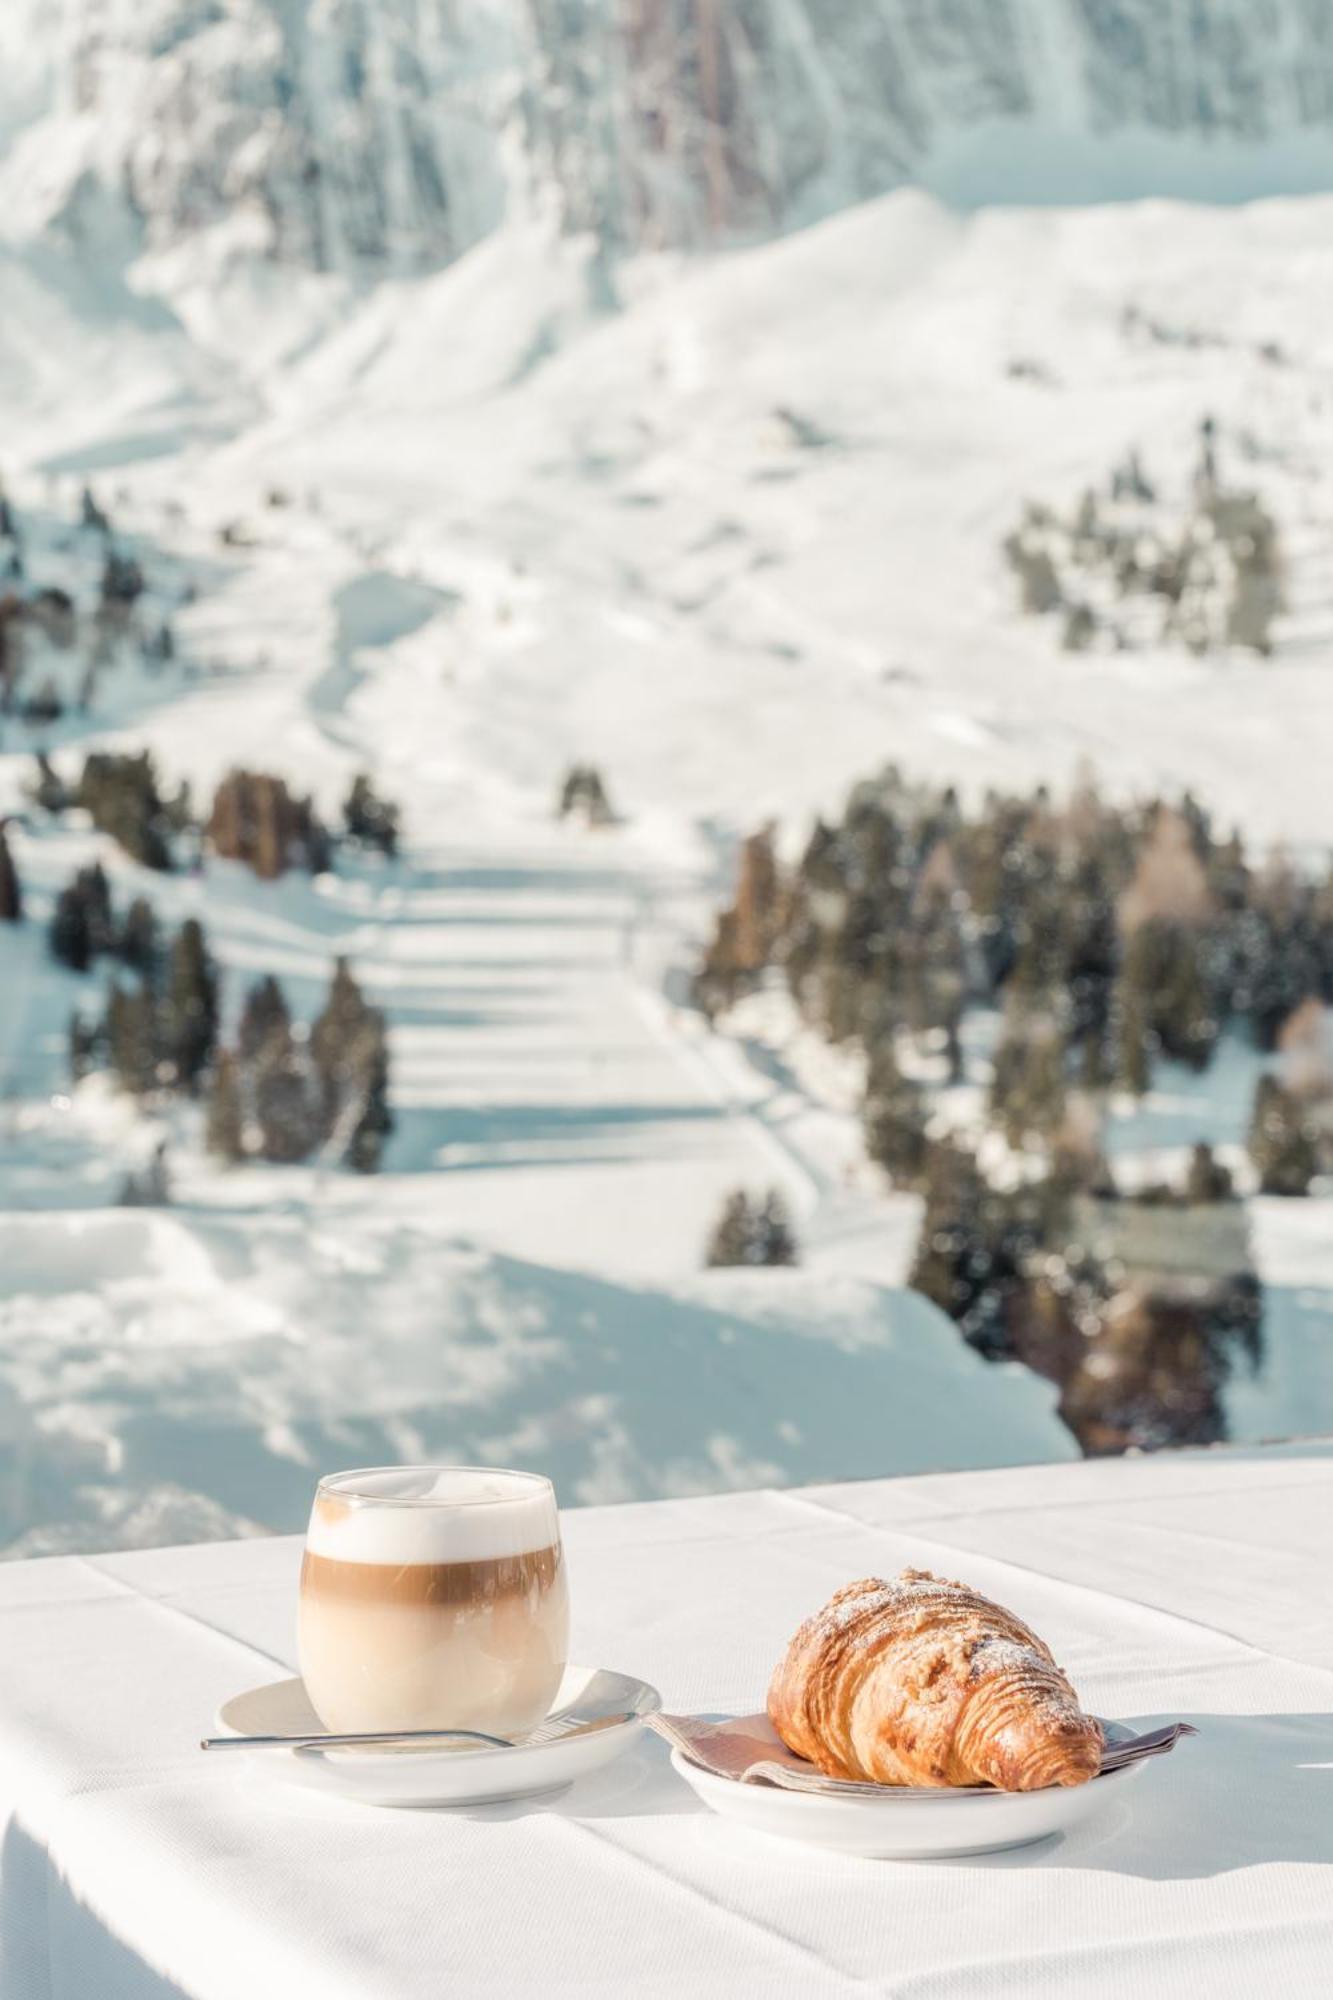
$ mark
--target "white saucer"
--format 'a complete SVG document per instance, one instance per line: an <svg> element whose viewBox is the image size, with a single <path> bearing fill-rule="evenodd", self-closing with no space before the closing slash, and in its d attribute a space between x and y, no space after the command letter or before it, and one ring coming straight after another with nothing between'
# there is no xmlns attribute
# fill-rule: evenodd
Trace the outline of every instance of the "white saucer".
<svg viewBox="0 0 1333 2000"><path fill-rule="evenodd" d="M1079 1786L1015 1793L974 1789L925 1793L916 1789L898 1796L889 1788L880 1797L831 1798L717 1776L699 1767L676 1748L670 1757L674 1769L715 1813L762 1833L824 1849L867 1858L928 1859L977 1854L1023 1846L1081 1825L1123 1794L1125 1787L1143 1770L1143 1763L1130 1764ZM1110 1723L1108 1738L1133 1732Z"/></svg>
<svg viewBox="0 0 1333 2000"><path fill-rule="evenodd" d="M591 1714L633 1712L630 1720L611 1727L529 1748L444 1750L404 1748L381 1750L369 1748L227 1751L229 1761L243 1757L248 1773L262 1771L285 1783L336 1794L368 1804L392 1806L446 1806L496 1802L558 1789L610 1762L638 1736L645 1716L661 1708L658 1691L632 1676L570 1664L566 1669L551 1713L557 1713L577 1703ZM232 1696L219 1710L214 1728L217 1734L300 1734L322 1729L299 1678L288 1678Z"/></svg>

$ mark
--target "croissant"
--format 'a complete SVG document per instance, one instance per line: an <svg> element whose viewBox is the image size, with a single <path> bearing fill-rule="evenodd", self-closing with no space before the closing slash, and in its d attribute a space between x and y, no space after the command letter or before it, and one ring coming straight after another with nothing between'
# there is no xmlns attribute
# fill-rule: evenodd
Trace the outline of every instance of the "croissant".
<svg viewBox="0 0 1333 2000"><path fill-rule="evenodd" d="M1014 1615L965 1585L910 1568L891 1580L871 1578L849 1584L798 1629L771 1681L768 1714L784 1744L829 1776L892 1785L943 1787L989 1784L1006 1792L1079 1785L1098 1775L1103 1738L1099 1723L1082 1711L1072 1687L1041 1640Z"/></svg>

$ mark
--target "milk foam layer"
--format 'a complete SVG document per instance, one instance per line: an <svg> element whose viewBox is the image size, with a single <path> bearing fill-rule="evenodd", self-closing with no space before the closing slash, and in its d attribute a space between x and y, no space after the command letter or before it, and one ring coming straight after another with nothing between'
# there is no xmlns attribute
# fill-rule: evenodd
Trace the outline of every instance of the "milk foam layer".
<svg viewBox="0 0 1333 2000"><path fill-rule="evenodd" d="M549 1483L539 1477L480 1468L394 1468L344 1474L324 1483L316 1499L307 1536L307 1548L314 1554L337 1561L400 1565L478 1562L518 1556L551 1547L559 1540L556 1503Z"/></svg>

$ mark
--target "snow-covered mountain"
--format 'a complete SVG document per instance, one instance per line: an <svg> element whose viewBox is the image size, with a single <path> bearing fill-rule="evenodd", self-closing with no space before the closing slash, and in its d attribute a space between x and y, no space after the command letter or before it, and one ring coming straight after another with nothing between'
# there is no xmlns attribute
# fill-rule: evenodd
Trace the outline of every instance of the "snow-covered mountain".
<svg viewBox="0 0 1333 2000"><path fill-rule="evenodd" d="M80 252L159 259L145 282L171 290L170 252L203 244L211 262L259 258L314 272L402 272L445 264L517 210L556 215L565 226L630 250L774 234L911 180L966 201L1158 192L1238 195L1326 186L1333 175L1333 4L1328 0L805 0L284 0L7 0L0 21L0 224L11 238L50 237Z"/></svg>
<svg viewBox="0 0 1333 2000"><path fill-rule="evenodd" d="M787 850L884 759L965 792L1065 783L1086 765L1117 799L1190 785L1222 823L1323 866L1333 714L1332 196L1222 205L1222 197L1333 187L1333 0L435 0L4 0L0 20L0 468L20 525L19 588L64 587L90 606L106 551L81 509L87 479L148 572L151 610L174 621L174 658L111 646L90 709L1 720L0 799L27 911L0 946L0 1552L296 1524L320 1465L457 1450L550 1464L577 1499L1068 1453L1047 1383L982 1366L940 1318L900 1299L920 1218L865 1161L853 1071L761 994L757 1019L714 1030L682 1000L741 835L771 816ZM146 895L166 925L205 920L232 1021L251 982L271 970L307 1020L342 952L389 1017L397 1133L380 1177L207 1160L192 1106L159 1126L95 1074L70 1090L65 1019L104 1005L104 972L55 967L45 935L61 887L97 858L121 908ZM1227 485L1256 491L1280 528L1286 576L1273 656L1156 644L1064 651L1055 619L1021 616L1001 551L1026 498L1065 518L1135 450L1168 528L1185 518L1205 416ZM232 862L155 877L79 819L31 809L32 751L48 747L69 775L89 747L145 748L204 803L229 766L280 770L332 820L360 769L404 810L400 859L259 885ZM1240 1441L1330 1421L1328 1198L1252 1203L1266 1314L1263 1368L1226 1388L1230 1433ZM1173 1072L1111 1132L1114 1150L1166 1179L1198 1138L1241 1166L1257 1057L1237 1048L1202 1078ZM701 1275L702 1243L729 1189L774 1184L793 1208L805 1272ZM562 771L590 759L605 773L621 824L593 832L551 824ZM116 1201L161 1132L171 1137L174 1210L149 1217ZM34 652L73 697L85 653ZM1083 208L1079 198L1148 190L1210 196Z"/></svg>

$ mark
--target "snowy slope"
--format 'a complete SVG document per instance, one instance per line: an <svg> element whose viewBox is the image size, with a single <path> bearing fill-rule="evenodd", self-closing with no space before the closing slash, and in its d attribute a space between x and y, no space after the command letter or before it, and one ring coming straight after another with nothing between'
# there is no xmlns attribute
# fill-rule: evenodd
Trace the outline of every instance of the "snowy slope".
<svg viewBox="0 0 1333 2000"><path fill-rule="evenodd" d="M499 235L444 273L396 291L394 324L379 299L282 381L283 411L217 459L218 478L259 489L267 478L294 479L326 496L330 518L387 564L457 595L433 686L414 678L411 698L469 763L537 782L558 754L604 757L643 804L648 798L745 823L833 802L876 759L903 754L938 776L979 784L1065 780L1085 758L1121 789L1199 784L1218 811L1265 837L1317 844L1328 833L1322 765L1297 755L1277 789L1268 780L1286 714L1298 704L1311 747L1333 731L1331 681L1316 670L1333 632L1328 546L1333 508L1323 470L1331 446L1328 199L1203 210L1159 203L1060 213L989 211L964 219L921 194L901 192L781 242L679 270L639 266L637 303L580 325L572 307L550 358L516 370L511 357L539 313L558 310L567 266L530 234ZM1276 660L1194 661L1178 650L1070 659L1049 627L1017 618L999 547L1026 495L1066 510L1133 445L1183 509L1203 414L1217 417L1226 478L1257 487L1279 516L1291 558L1290 613ZM1124 331L1128 304L1179 339L1147 341ZM399 694L384 679L366 697L387 729ZM1015 361L1040 364L1040 380L1010 374Z"/></svg>
<svg viewBox="0 0 1333 2000"><path fill-rule="evenodd" d="M568 1504L803 1480L836 1468L842 1476L1072 1457L1076 1448L1052 1412L1053 1393L1017 1368L988 1369L923 1300L788 1274L716 1274L667 1288L634 1288L443 1244L436 1231L332 1204L304 1213L241 1218L115 1211L0 1219L7 1297L0 1307L0 1365L6 1390L4 1528L14 1553L191 1537L222 1522L290 1531L303 1527L314 1479L331 1465L438 1459L542 1465Z"/></svg>
<svg viewBox="0 0 1333 2000"><path fill-rule="evenodd" d="M1069 1453L1044 1383L977 1364L942 1320L901 1299L918 1213L866 1168L840 1063L760 1024L715 1036L679 1002L738 836L772 814L787 844L885 758L968 788L1064 781L1086 760L1118 794L1190 784L1219 817L1312 858L1327 847L1333 576L1329 200L960 213L907 189L761 246L688 258L653 247L691 236L644 211L614 268L565 204L552 132L538 172L521 91L485 140L504 147L503 189L437 212L384 169L383 110L418 102L375 37L349 124L275 117L268 32L302 33L292 104L332 105L355 23L402 28L398 6L129 7L88 8L66 0L60 38L17 35L29 2L0 21L4 210L12 219L0 340L4 476L56 576L86 473L158 576L194 582L170 674L117 669L91 718L67 717L53 739L71 765L88 742L151 743L165 774L206 791L233 762L281 766L331 814L361 766L405 808L402 860L264 886L234 867L150 879L84 826L31 821L12 835L31 922L0 937L0 1403L0 1545L154 1539L296 1523L319 1464L461 1449L551 1464L570 1499ZM273 970L307 1020L340 951L390 1018L397 1134L373 1184L318 1169L213 1168L189 1108L170 1110L175 1208L147 1217L112 1205L158 1133L96 1082L65 1090L65 1016L101 986L52 969L40 933L61 883L93 853L172 923L200 914L222 964L230 1018L251 978ZM1066 509L1135 445L1171 506L1184 504L1202 414L1216 415L1225 475L1259 490L1279 521L1290 566L1276 655L1062 654L1049 627L1018 616L998 549L1024 494ZM1330 1424L1328 1199L1254 1209L1255 1248L1271 1297L1264 1371L1228 1391L1236 1437ZM990 48L989 89L1038 20L1032 8L958 9L961 40L931 44L930 118L870 180L902 179L947 129L983 132L970 62ZM793 1206L806 1269L755 1280L700 1275L702 1243L727 1189L777 1184ZM1066 10L1049 7L1041 87L1083 133L1150 120L1191 146L1188 94L1105 109ZM1291 21L1275 37L1227 40L1266 142L1320 128L1315 60L1297 101ZM1149 1159L1211 1135L1232 1146L1251 1062L1204 1101L1168 1078L1118 1142ZM623 823L599 835L551 825L555 781L579 757L600 763ZM18 806L37 732L10 718L0 743L0 813ZM527 16L500 4L467 12L479 94L492 88L485 36L516 37ZM332 194L326 265L303 235L330 147L357 184ZM751 234L836 202L812 172ZM847 13L848 50L868 23L912 36L889 3ZM694 1370L708 1387L706 1416L679 1399ZM385 225L381 239L355 235L363 198ZM682 188L653 180L663 217Z"/></svg>

